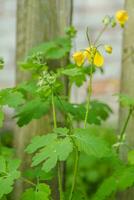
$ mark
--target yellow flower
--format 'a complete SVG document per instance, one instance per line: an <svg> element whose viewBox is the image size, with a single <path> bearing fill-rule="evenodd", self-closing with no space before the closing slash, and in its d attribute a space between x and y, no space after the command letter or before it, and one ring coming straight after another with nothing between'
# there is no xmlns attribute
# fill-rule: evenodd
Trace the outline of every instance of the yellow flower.
<svg viewBox="0 0 134 200"><path fill-rule="evenodd" d="M100 51L97 51L94 57L94 66L95 64L98 68L99 67L103 66L104 62L104 57L98 52Z"/></svg>
<svg viewBox="0 0 134 200"><path fill-rule="evenodd" d="M106 52L110 54L112 53L112 46L108 45L105 45L104 47Z"/></svg>
<svg viewBox="0 0 134 200"><path fill-rule="evenodd" d="M90 62L91 58L91 47L89 47L85 49L84 54L85 58L89 60Z"/></svg>
<svg viewBox="0 0 134 200"><path fill-rule="evenodd" d="M116 19L122 27L123 26L124 26L125 23L128 19L128 14L126 10L120 10L116 12Z"/></svg>
<svg viewBox="0 0 134 200"><path fill-rule="evenodd" d="M76 64L80 67L84 62L85 56L83 52L79 51L77 53L76 51L73 55L73 58Z"/></svg>
<svg viewBox="0 0 134 200"><path fill-rule="evenodd" d="M96 65L96 67L101 67L104 63L104 58L103 57L96 48L97 47L90 46L92 47L89 47L84 51L85 59L86 57L91 64L92 55L94 57L93 62L94 65Z"/></svg>

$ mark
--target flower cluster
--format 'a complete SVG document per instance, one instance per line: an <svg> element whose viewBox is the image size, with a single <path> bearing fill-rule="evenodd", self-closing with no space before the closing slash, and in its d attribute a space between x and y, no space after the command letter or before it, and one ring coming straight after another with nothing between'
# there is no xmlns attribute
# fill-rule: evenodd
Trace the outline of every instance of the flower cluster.
<svg viewBox="0 0 134 200"><path fill-rule="evenodd" d="M101 67L104 63L104 59L100 52L99 52L95 46L92 46L87 48L83 51L80 51L76 52L73 54L73 58L75 62L77 65L78 66L82 66L86 60L91 64L93 64L97 66L97 67Z"/></svg>
<svg viewBox="0 0 134 200"><path fill-rule="evenodd" d="M98 47L96 47L96 44L100 38L100 37L107 26L110 25L113 27L117 26L116 25L116 21L122 26L120 27L124 27L125 24L128 19L128 15L127 11L123 10L120 10L116 12L115 17L111 17L107 16L103 19L104 26L105 24L104 29L101 33L97 39L98 40L94 43L93 44L95 45L88 45L90 46L83 51L78 51L73 54L73 59L78 67L82 66L85 63L86 59L89 63L90 64L95 65L97 67L102 67L104 63L104 58L103 56L98 49ZM104 48L105 52L111 54L112 52L112 46L108 45L105 45Z"/></svg>

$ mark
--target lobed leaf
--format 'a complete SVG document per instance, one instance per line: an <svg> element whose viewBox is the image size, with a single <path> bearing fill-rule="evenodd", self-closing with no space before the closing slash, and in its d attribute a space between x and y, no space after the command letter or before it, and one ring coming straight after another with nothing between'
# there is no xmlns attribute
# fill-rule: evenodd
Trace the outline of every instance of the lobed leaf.
<svg viewBox="0 0 134 200"><path fill-rule="evenodd" d="M25 191L22 195L21 200L31 200L29 199L34 200L49 200L50 198L51 192L50 188L47 184L43 183L41 183L37 185L35 189L34 188L30 188Z"/></svg>
<svg viewBox="0 0 134 200"><path fill-rule="evenodd" d="M117 94L118 96L118 100L123 107L129 107L134 106L134 98L131 97L127 95L123 94Z"/></svg>
<svg viewBox="0 0 134 200"><path fill-rule="evenodd" d="M129 164L134 165L134 150L132 150L128 152L128 160Z"/></svg>
<svg viewBox="0 0 134 200"><path fill-rule="evenodd" d="M14 90L15 89L8 88L6 89L4 89L0 91L0 105L8 105L10 107L16 108L18 106L24 103L24 99L23 94L19 92Z"/></svg>
<svg viewBox="0 0 134 200"><path fill-rule="evenodd" d="M32 49L31 48L30 54L31 56L34 52L34 54L39 52L43 53L44 57L47 59L53 60L54 59L60 59L67 55L70 51L71 47L71 41L69 37L63 36L65 37L55 39L54 41L47 42L40 45Z"/></svg>
<svg viewBox="0 0 134 200"><path fill-rule="evenodd" d="M55 134L47 134L49 135L38 136L34 137L31 141L31 142L28 146L25 151L28 153L33 153L38 150L38 149L43 147L44 146L45 146L54 141L57 137L57 135Z"/></svg>
<svg viewBox="0 0 134 200"><path fill-rule="evenodd" d="M50 108L50 102L48 101L45 102L43 101L38 97L32 100L27 102L22 106L20 108L18 111L18 112L15 117L18 118L17 123L21 128L24 125L28 124L31 120L36 119L38 119L44 115L47 114Z"/></svg>
<svg viewBox="0 0 134 200"><path fill-rule="evenodd" d="M94 100L95 101L91 101L91 105L89 114L88 115L87 121L89 124L93 124L100 125L101 123L107 119L112 111L109 106L101 102ZM62 112L66 114L66 113L70 113L74 118L76 120L80 121L84 121L86 112L86 105L84 104L76 104L70 103L62 99L55 99L55 103L58 109Z"/></svg>
<svg viewBox="0 0 134 200"><path fill-rule="evenodd" d="M10 193L13 189L13 187L14 181L20 177L20 172L16 169L19 167L20 163L20 161L18 160L13 159L11 160L12 159L7 160L2 156L0 156L0 163L1 161L0 170L0 198L1 198L5 195Z"/></svg>
<svg viewBox="0 0 134 200"><path fill-rule="evenodd" d="M89 155L92 155L98 158L100 158L108 156L110 152L110 150L106 142L101 138L94 135L93 134L92 129L88 128L86 129L82 129L78 128L80 129L75 129L73 137L75 142L78 147L79 151L84 152Z"/></svg>
<svg viewBox="0 0 134 200"><path fill-rule="evenodd" d="M117 182L115 178L114 177L110 177L106 179L105 179L101 186L100 187L95 195L92 200L107 200L107 199L111 194L117 190Z"/></svg>
<svg viewBox="0 0 134 200"><path fill-rule="evenodd" d="M2 127L4 119L4 114L2 110L2 108L0 108L0 127Z"/></svg>
<svg viewBox="0 0 134 200"><path fill-rule="evenodd" d="M134 167L126 166L120 166L120 168L116 169L116 170L113 174L113 175L104 180L100 187L99 188L96 193L93 197L92 200L106 200L114 193L118 191L122 191L127 189L128 188L133 186L134 184Z"/></svg>
<svg viewBox="0 0 134 200"><path fill-rule="evenodd" d="M73 148L72 142L71 142L69 137L59 138L58 139L57 135L52 133L48 135L35 137L31 142L30 146L29 144L26 150L28 153L32 153L36 151L38 152L33 156L32 161L32 166L36 166L40 164L42 164L42 169L47 172L48 172L53 168L55 167L58 160L61 161L62 161L66 160L70 153L72 152ZM64 152L63 150L64 148Z"/></svg>

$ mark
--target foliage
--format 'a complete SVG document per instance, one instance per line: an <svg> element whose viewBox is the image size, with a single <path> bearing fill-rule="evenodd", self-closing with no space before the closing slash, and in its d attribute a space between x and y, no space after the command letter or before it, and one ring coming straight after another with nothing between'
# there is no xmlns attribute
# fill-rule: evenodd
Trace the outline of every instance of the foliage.
<svg viewBox="0 0 134 200"><path fill-rule="evenodd" d="M65 161L69 155L72 151L73 150L73 146L69 138L68 137L62 138L58 138L56 134L52 133L45 136L39 136L35 137L29 146L27 147L26 151L29 153L33 153L37 151L39 148L39 152L37 152L33 158L32 165L32 166L36 166L41 163L43 162L42 170L44 170L47 172L48 172L53 168L56 166L57 161ZM64 151L61 150L64 149ZM43 147L42 149L40 148Z"/></svg>
<svg viewBox="0 0 134 200"><path fill-rule="evenodd" d="M30 188L26 190L23 194L21 198L21 200L27 200L31 199L38 200L42 200L46 199L44 200L49 200L50 198L51 191L48 185L44 184L45 183L41 183L37 185L35 189L34 188Z"/></svg>
<svg viewBox="0 0 134 200"><path fill-rule="evenodd" d="M111 194L116 192L118 191L122 191L134 185L134 174L133 176L134 167L125 167L117 169L117 171L111 176L104 180L104 181L101 185L96 193L93 198L93 200L106 200L110 195L111 197Z"/></svg>
<svg viewBox="0 0 134 200"><path fill-rule="evenodd" d="M9 193L13 190L13 187L14 181L20 177L20 172L17 170L20 164L20 161L15 159L14 160L10 159L9 160L5 159L5 157L4 156L0 156L0 187L1 185L0 190L0 198L1 198L5 195Z"/></svg>
<svg viewBox="0 0 134 200"><path fill-rule="evenodd" d="M4 117L4 112L3 114L2 109L0 109L0 127L4 126L3 125Z"/></svg>
<svg viewBox="0 0 134 200"><path fill-rule="evenodd" d="M49 101L44 102L39 98L38 97L30 101L26 101L28 102L19 108L21 109L19 109L17 115L16 113L15 117L18 118L17 124L21 127L22 126L23 126L28 123L33 119L38 119L42 116L49 112L50 106Z"/></svg>
<svg viewBox="0 0 134 200"><path fill-rule="evenodd" d="M101 124L101 122L106 120L112 112L111 108L106 104L95 100L90 102L90 112L88 114L87 122L90 124L97 124L97 125ZM84 121L86 112L86 105L84 103L80 104L76 104L70 103L69 102L64 100L65 99L61 99L57 98L55 103L58 109L64 113L70 113L73 117L75 120L80 121Z"/></svg>
<svg viewBox="0 0 134 200"><path fill-rule="evenodd" d="M92 155L96 157L101 158L109 155L110 153L110 151L107 145L102 138L97 137L93 134L93 130L89 128L87 129L78 129L74 130L74 140L78 149L80 152L84 152L88 155L90 156Z"/></svg>
<svg viewBox="0 0 134 200"><path fill-rule="evenodd" d="M123 94L118 94L118 98L120 103L123 107L131 107L132 106L133 108L134 104L134 98L131 97L127 95Z"/></svg>
<svg viewBox="0 0 134 200"><path fill-rule="evenodd" d="M0 70L3 69L4 65L4 61L2 57L0 57Z"/></svg>
<svg viewBox="0 0 134 200"><path fill-rule="evenodd" d="M27 146L25 152L29 154L32 158L31 167L27 168L26 171L20 174L18 168L21 162L13 158L14 150L10 150L7 146L0 145L0 198L5 198L12 192L15 181L20 178L24 181L31 185L21 194L21 200L48 200L52 199L51 194L51 189L44 181L50 180L54 177L58 177L58 189L60 200L67 199L71 200L82 199L105 200L115 196L118 191L125 190L134 185L134 150L129 151L127 163L120 160L119 153L120 145L125 143L125 134L128 123L134 109L134 99L126 95L118 94L118 100L121 105L129 110L128 116L125 122L122 130L118 138L113 130L101 126L108 118L112 112L111 108L107 104L91 98L92 96L92 84L94 73L98 70L103 71L104 58L101 52L100 46L100 39L105 29L109 27L116 27L116 22L123 27L128 17L126 12L120 11L116 17L106 16L103 20L104 26L95 41L91 41L88 28L86 32L88 43L88 47L73 54L74 63L69 58L69 54L71 50L76 31L73 27L67 28L63 37L57 38L52 41L46 42L30 50L28 55L25 60L20 62L21 71L28 71L31 75L28 81L23 82L15 87L0 90L0 127L2 127L4 120L4 109L6 105L14 110L13 119L14 117L20 127L25 126L34 119L39 119L47 114L51 121L51 127L53 121L53 128L49 133L35 136ZM87 100L79 104L70 102L70 94L71 89L74 84L78 87L83 85L86 80L88 84ZM108 53L112 53L112 49L111 45L105 45L104 50ZM67 169L68 173L62 178L62 173L65 169L65 161L67 164ZM65 85L63 79L68 83L68 94L65 94ZM64 193L62 187L64 177L67 181ZM4 61L0 58L0 68L3 68ZM123 15L125 18L122 23L119 14ZM60 119L57 119L57 112L60 117ZM49 67L53 63L53 69ZM62 61L64 57L66 62Z"/></svg>

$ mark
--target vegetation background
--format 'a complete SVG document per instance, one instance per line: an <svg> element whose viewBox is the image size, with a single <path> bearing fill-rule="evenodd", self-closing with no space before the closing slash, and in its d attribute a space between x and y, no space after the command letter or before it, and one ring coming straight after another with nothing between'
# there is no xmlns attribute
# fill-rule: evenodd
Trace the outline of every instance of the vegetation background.
<svg viewBox="0 0 134 200"><path fill-rule="evenodd" d="M0 13L0 24L1 22L0 31L0 55L4 57L7 65L0 75L0 86L1 88L13 86L16 81L19 82L27 78L29 75L22 76L22 75L15 67L16 60L20 60L23 58L30 48L43 41L47 41L63 34L64 28L72 23L78 31L78 35L74 43L74 49L81 49L85 47L86 41L85 31L87 26L89 26L94 37L100 27L99 25L104 14L113 14L117 10L124 6L124 1L110 1L102 0L98 2L91 0L85 1L85 3L81 0L74 0L72 5L72 1L54 1L52 0L44 4L44 8L47 8L46 12L39 6L43 1L30 1L19 0L18 3L14 0L1 0ZM124 62L122 62L123 70L121 82L120 83L121 69L122 39L122 31L117 29L116 39L112 31L108 32L104 35L105 41L110 41L113 47L113 53L112 57L107 58L105 65L105 72L102 79L99 74L95 74L95 79L93 85L93 92L94 96L109 103L109 105L114 109L114 117L111 117L109 123L115 128L117 129L119 113L119 108L114 97L112 95L121 89L122 90L133 95L133 90L129 88L133 83L133 77L131 77L129 81L129 76L126 72L124 67ZM101 168L98 176L96 173L95 168L98 164L96 160L92 160L91 165L90 174L84 175L80 181L83 180L83 190L86 189L87 185L91 183L96 185L107 172L107 168L101 173ZM72 91L71 102L82 102L86 95L87 84L78 90L74 85ZM35 132L38 133L44 128L44 126L41 120L38 122L34 122L27 128L21 131L27 135L27 134L32 126L34 132L29 136L28 140ZM12 132L14 129L14 124L9 120L12 111L10 109L6 109L7 119L4 127L1 131L1 134L7 132ZM130 38L131 29L133 20L132 22L132 18L126 29L124 36L124 50L126 47L126 42L130 48L132 41ZM24 159L23 151L25 142L20 134L15 141L18 151L18 155ZM132 0L127 0L125 6L130 10L130 17L133 10L134 4ZM133 128L131 121L129 128L128 135L128 141L133 144L133 140L130 132ZM85 170L87 166L87 174L90 167L83 164L85 158L80 158L84 160L81 163L85 166L80 169ZM120 109L120 125L124 116L124 114ZM127 72L130 71L133 61L129 61L129 69ZM46 16L51 22L49 24L44 20ZM113 142L115 138L109 138L109 142ZM92 193L93 188L92 187L87 191ZM16 128L14 132L18 132L18 128ZM17 36L16 34L16 23L17 25ZM17 188L21 189L20 184ZM72 174L69 171L68 169L68 174ZM88 184L85 184L86 180Z"/></svg>

